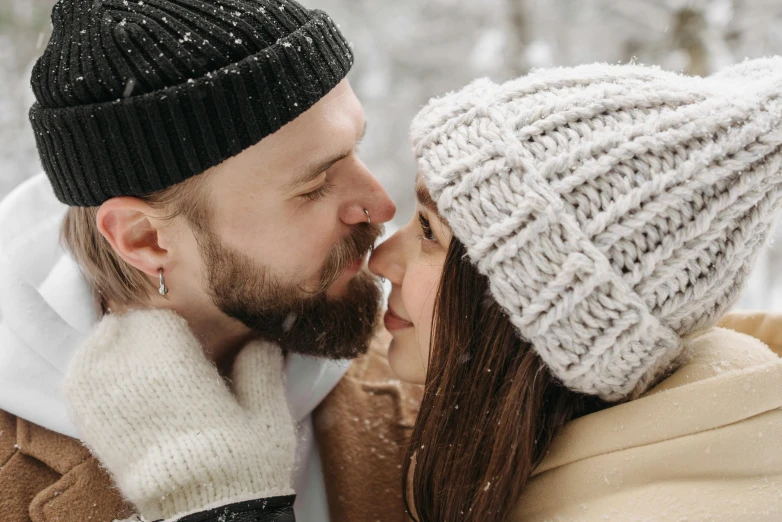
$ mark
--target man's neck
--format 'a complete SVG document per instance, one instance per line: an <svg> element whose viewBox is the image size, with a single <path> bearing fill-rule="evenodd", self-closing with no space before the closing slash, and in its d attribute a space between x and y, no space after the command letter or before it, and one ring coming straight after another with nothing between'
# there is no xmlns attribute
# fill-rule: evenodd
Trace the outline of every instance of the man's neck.
<svg viewBox="0 0 782 522"><path fill-rule="evenodd" d="M132 309L145 308L156 308L173 310L186 320L191 330L202 346L205 355L216 364L221 374L225 375L229 373L234 360L243 346L252 338L252 331L240 322L221 313L214 309L207 310L182 306L174 306L170 303L165 301L158 302L154 298L151 302L143 304L121 305L109 302L106 308L108 313L121 313Z"/></svg>

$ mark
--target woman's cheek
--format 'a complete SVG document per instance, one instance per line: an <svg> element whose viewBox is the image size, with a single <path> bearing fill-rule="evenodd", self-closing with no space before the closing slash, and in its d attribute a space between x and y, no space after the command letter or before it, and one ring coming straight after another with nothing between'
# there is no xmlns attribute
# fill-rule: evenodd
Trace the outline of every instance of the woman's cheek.
<svg viewBox="0 0 782 522"><path fill-rule="evenodd" d="M416 298L417 305L415 309L417 312L412 320L416 325L418 345L421 356L427 367L429 358L433 317L439 282L442 271L442 267L434 265L424 265L419 267L418 282L415 286L417 295Z"/></svg>

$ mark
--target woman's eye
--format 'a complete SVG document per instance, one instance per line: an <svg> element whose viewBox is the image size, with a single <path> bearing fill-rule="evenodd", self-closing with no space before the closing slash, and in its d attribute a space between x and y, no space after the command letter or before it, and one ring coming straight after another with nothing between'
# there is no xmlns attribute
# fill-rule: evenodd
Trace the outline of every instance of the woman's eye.
<svg viewBox="0 0 782 522"><path fill-rule="evenodd" d="M419 223L421 227L422 231L422 239L432 242L437 242L437 240L433 233L429 220L426 219L423 214L419 212Z"/></svg>
<svg viewBox="0 0 782 522"><path fill-rule="evenodd" d="M331 183L327 180L322 186L315 190L308 193L301 195L310 201L318 201L326 197L330 192L333 187Z"/></svg>

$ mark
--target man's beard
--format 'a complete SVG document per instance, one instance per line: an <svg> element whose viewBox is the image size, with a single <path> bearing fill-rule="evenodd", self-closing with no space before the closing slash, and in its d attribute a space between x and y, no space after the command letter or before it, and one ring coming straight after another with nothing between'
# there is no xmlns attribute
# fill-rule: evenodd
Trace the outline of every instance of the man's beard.
<svg viewBox="0 0 782 522"><path fill-rule="evenodd" d="M204 230L197 233L199 247L206 269L206 289L215 305L225 314L238 320L265 339L277 342L284 351L334 359L354 358L366 352L373 333L382 291L378 279L362 269L349 283L344 297L328 298L326 292L345 270L372 247L382 232L382 226L361 224L344 240L333 249L325 263L317 289L313 291L304 291L299 284L285 284L272 274L269 267L258 264L244 254L222 243L216 235Z"/></svg>

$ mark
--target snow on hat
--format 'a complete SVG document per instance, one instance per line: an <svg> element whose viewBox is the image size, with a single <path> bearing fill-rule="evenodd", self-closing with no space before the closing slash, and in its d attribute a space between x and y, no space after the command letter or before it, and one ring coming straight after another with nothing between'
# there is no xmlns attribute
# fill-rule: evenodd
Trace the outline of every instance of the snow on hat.
<svg viewBox="0 0 782 522"><path fill-rule="evenodd" d="M175 185L210 168L252 146L304 113L345 78L353 63L353 53L337 26L325 12L307 9L293 0L235 0L228 4L190 0L180 2L100 0L59 0L52 9L53 36L32 70L31 83L36 99L29 114L42 164L60 201L73 206L96 206L115 196L141 196Z"/></svg>

